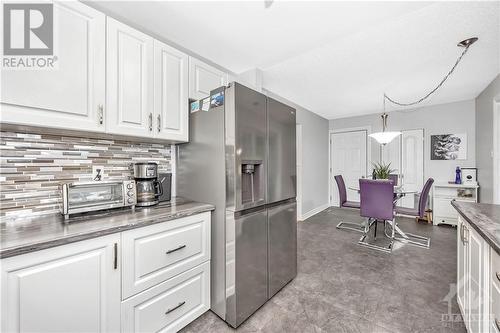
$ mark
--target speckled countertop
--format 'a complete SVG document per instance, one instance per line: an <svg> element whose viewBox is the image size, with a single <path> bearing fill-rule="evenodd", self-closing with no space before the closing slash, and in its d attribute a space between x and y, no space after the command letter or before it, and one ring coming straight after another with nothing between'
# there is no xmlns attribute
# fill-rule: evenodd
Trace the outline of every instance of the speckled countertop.
<svg viewBox="0 0 500 333"><path fill-rule="evenodd" d="M75 242L154 224L213 210L215 206L191 201L181 198L173 198L172 202L164 202L150 208L138 208L134 211L128 208L110 210L77 215L68 219L69 223L65 223L62 214L47 215L29 218L22 218L10 219L0 222L0 258L5 258Z"/></svg>
<svg viewBox="0 0 500 333"><path fill-rule="evenodd" d="M496 252L500 255L500 205L452 201L452 204L466 221L470 223L473 228L483 237Z"/></svg>

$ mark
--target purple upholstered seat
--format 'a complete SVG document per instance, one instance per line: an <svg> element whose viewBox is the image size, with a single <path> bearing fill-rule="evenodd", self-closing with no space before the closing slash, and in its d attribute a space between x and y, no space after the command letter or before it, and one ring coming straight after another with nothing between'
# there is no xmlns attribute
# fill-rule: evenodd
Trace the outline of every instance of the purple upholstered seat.
<svg viewBox="0 0 500 333"><path fill-rule="evenodd" d="M359 179L360 191L360 196L361 200L360 205L360 216L371 218L378 220L394 220L394 202L393 204L394 187L393 182L389 180L383 180Z"/></svg>
<svg viewBox="0 0 500 333"><path fill-rule="evenodd" d="M338 186L339 194L339 199L340 207L356 208L360 209L360 203L358 202L352 201L348 201L347 199L347 195L345 183L342 176L341 175L338 175L334 176L336 182Z"/></svg>
<svg viewBox="0 0 500 333"><path fill-rule="evenodd" d="M425 210L430 190L434 181L431 177L426 182L421 192L418 207L416 208L396 207L396 211L399 215L400 214L418 217L423 217L425 214Z"/></svg>

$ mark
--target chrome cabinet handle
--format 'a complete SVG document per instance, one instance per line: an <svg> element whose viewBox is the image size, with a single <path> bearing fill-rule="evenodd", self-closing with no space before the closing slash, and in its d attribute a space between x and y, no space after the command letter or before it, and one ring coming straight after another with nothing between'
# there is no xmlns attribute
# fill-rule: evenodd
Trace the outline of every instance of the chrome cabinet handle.
<svg viewBox="0 0 500 333"><path fill-rule="evenodd" d="M468 227L464 225L464 232L465 230L466 232L467 230L467 234L465 234L465 232L464 233L464 244L468 244L469 242L469 227Z"/></svg>
<svg viewBox="0 0 500 333"><path fill-rule="evenodd" d="M496 274L497 279L500 281L500 271L497 271Z"/></svg>
<svg viewBox="0 0 500 333"><path fill-rule="evenodd" d="M161 130L161 116L162 115L158 114L157 119L158 124L157 127L158 132L162 131Z"/></svg>
<svg viewBox="0 0 500 333"><path fill-rule="evenodd" d="M496 318L495 319L495 324L498 330L500 331L500 320Z"/></svg>
<svg viewBox="0 0 500 333"><path fill-rule="evenodd" d="M114 266L113 264L115 271L118 267L118 244L116 243L114 243Z"/></svg>
<svg viewBox="0 0 500 333"><path fill-rule="evenodd" d="M103 106L104 105L100 104L98 106L98 120L100 125L104 124L103 123L103 116L104 118L103 111L104 113L103 109Z"/></svg>
<svg viewBox="0 0 500 333"><path fill-rule="evenodd" d="M152 131L153 129L153 116L151 112L149 115L149 130Z"/></svg>
<svg viewBox="0 0 500 333"><path fill-rule="evenodd" d="M182 306L187 302L185 301L184 301L180 303L176 306L172 308L167 310L165 313L166 314L168 314L174 311Z"/></svg>
<svg viewBox="0 0 500 333"><path fill-rule="evenodd" d="M170 254L174 252L178 251L186 247L186 245L182 245L178 247L174 249L172 249L167 251L166 254Z"/></svg>

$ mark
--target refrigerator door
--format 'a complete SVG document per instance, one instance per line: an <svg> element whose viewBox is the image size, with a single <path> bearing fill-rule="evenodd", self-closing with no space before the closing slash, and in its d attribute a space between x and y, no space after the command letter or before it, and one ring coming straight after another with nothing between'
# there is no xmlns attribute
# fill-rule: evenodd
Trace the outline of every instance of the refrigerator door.
<svg viewBox="0 0 500 333"><path fill-rule="evenodd" d="M268 251L269 255L268 259L269 279L269 299L273 296L297 275L297 229L296 206L296 201L285 203L268 209Z"/></svg>
<svg viewBox="0 0 500 333"><path fill-rule="evenodd" d="M269 155L268 160L268 189L267 202L271 203L296 197L296 110L271 98L267 99Z"/></svg>
<svg viewBox="0 0 500 333"><path fill-rule="evenodd" d="M266 106L266 96L258 92L234 82L234 90L230 93L234 93L234 104L235 126L234 130L235 142L235 210L237 211L263 205L266 203L267 184L267 159Z"/></svg>
<svg viewBox="0 0 500 333"><path fill-rule="evenodd" d="M234 223L234 230L228 225L228 231L234 234L234 263L227 262L227 267L228 271L226 276L227 286L227 311L226 320L231 326L236 327L244 321L267 301L268 266L267 261L267 209L256 209L244 214L238 213L233 214L235 220L228 219L228 223ZM231 254L228 253L226 257L231 258ZM229 245L227 251L232 251ZM229 240L233 236L228 236ZM235 273L235 277L230 275Z"/></svg>

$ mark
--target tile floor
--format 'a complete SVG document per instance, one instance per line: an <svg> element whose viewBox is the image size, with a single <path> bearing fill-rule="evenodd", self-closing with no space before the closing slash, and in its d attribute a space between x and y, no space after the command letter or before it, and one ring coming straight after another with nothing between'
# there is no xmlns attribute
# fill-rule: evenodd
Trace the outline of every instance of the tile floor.
<svg viewBox="0 0 500 333"><path fill-rule="evenodd" d="M448 303L444 300L456 283L456 229L445 226L434 227L424 223L416 224L413 219L399 218L398 222L403 230L431 237L431 249L424 249L397 243L391 255L356 245L361 234L335 229L336 224L340 221L362 222L358 212L344 209L330 208L298 224L298 276L237 329L237 332L416 332L466 332L461 322L442 321L442 317L450 312ZM182 333L209 332L235 332L213 313L209 311L185 328ZM454 296L450 307L453 314L460 313Z"/></svg>

